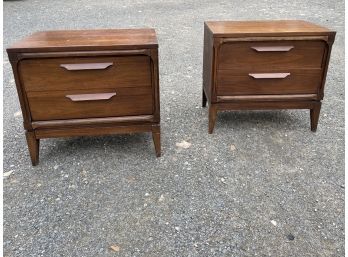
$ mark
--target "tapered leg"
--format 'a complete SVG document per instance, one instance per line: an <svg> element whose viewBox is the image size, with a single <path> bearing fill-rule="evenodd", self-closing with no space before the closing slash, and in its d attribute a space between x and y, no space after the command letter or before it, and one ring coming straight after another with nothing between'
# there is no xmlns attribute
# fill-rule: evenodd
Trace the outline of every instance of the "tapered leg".
<svg viewBox="0 0 348 257"><path fill-rule="evenodd" d="M26 131L25 133L27 142L30 155L31 159L32 165L35 166L38 164L39 160L39 144L40 140L35 138L35 133L31 131Z"/></svg>
<svg viewBox="0 0 348 257"><path fill-rule="evenodd" d="M320 112L321 108L321 102L318 102L313 109L310 109L311 128L311 131L315 132L317 129L317 128L319 117Z"/></svg>
<svg viewBox="0 0 348 257"><path fill-rule="evenodd" d="M159 157L161 156L161 147L160 130L160 126L154 126L152 130L152 136L155 148L156 156Z"/></svg>
<svg viewBox="0 0 348 257"><path fill-rule="evenodd" d="M202 107L206 107L207 99L206 95L205 94L204 89L201 91L203 92L202 96L203 94L202 99Z"/></svg>
<svg viewBox="0 0 348 257"><path fill-rule="evenodd" d="M208 133L211 134L213 133L214 128L216 119L217 111L216 105L212 104L210 104L209 109L209 128Z"/></svg>

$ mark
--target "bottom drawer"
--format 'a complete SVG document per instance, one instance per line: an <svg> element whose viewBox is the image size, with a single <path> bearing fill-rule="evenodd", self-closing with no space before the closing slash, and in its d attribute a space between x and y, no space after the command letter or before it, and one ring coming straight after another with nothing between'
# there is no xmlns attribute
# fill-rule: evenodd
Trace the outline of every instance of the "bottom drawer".
<svg viewBox="0 0 348 257"><path fill-rule="evenodd" d="M29 92L28 97L31 114L34 121L45 120L68 119L89 118L110 117L121 116L144 115L153 113L153 104L152 91L150 87L140 88L135 89L125 88L115 90L113 89L84 90L64 91L36 92Z"/></svg>
<svg viewBox="0 0 348 257"><path fill-rule="evenodd" d="M217 95L223 95L221 96L232 95L249 95L270 94L316 94L321 85L322 69L307 69L305 70L292 70L269 72L248 72L229 70L218 70Z"/></svg>

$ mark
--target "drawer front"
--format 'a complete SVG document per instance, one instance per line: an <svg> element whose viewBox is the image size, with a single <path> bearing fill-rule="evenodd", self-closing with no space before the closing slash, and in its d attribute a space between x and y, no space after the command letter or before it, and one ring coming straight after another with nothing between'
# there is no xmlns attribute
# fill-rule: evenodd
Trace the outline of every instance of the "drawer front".
<svg viewBox="0 0 348 257"><path fill-rule="evenodd" d="M279 72L242 72L231 70L219 70L217 76L217 95L227 96L228 95L237 95L282 94L316 94L321 84L322 71L319 69L310 69L306 70L287 70Z"/></svg>
<svg viewBox="0 0 348 257"><path fill-rule="evenodd" d="M22 82L27 92L36 91L78 90L105 88L140 87L151 87L151 79L150 58L147 56L120 56L118 57L98 57L58 58L36 59L27 59L20 62L19 68Z"/></svg>
<svg viewBox="0 0 348 257"><path fill-rule="evenodd" d="M149 86L135 89L131 88L103 89L85 90L61 91L29 92L28 94L29 105L33 121L65 119L94 118L104 117L123 116L144 115L153 113L153 103L152 90Z"/></svg>
<svg viewBox="0 0 348 257"><path fill-rule="evenodd" d="M218 60L218 69L247 69L255 70L267 67L271 69L302 68L321 68L323 64L323 60L326 44L322 41L275 41L271 42L248 42L224 43L220 48Z"/></svg>

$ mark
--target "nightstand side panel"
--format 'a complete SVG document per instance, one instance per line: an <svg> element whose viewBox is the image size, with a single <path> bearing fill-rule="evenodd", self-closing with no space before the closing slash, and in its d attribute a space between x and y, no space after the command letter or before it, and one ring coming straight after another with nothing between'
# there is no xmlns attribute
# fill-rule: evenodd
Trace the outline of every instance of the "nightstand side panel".
<svg viewBox="0 0 348 257"><path fill-rule="evenodd" d="M214 40L213 36L211 32L206 24L204 24L204 40L203 61L203 86L204 92L205 92L209 102L210 103L212 99L212 93L214 82L214 69L213 65L214 61L214 46L213 44Z"/></svg>

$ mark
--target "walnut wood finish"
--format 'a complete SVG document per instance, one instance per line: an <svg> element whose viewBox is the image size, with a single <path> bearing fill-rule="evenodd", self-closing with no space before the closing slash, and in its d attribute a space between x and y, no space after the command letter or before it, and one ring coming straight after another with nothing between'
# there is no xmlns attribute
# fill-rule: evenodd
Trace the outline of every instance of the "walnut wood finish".
<svg viewBox="0 0 348 257"><path fill-rule="evenodd" d="M122 29L120 30L91 30L38 32L15 44L7 50L13 70L24 121L24 127L31 159L33 165L37 165L39 158L39 140L45 138L79 136L94 136L121 133L152 132L156 155L161 156L158 60L158 46L155 31L151 29Z"/></svg>
<svg viewBox="0 0 348 257"><path fill-rule="evenodd" d="M158 126L152 126L152 135L154 143L156 155L158 157L162 156L161 155L161 148L160 131L160 127Z"/></svg>
<svg viewBox="0 0 348 257"><path fill-rule="evenodd" d="M31 161L33 166L37 165L39 161L39 144L40 142L33 131L26 131L25 134L29 150Z"/></svg>
<svg viewBox="0 0 348 257"><path fill-rule="evenodd" d="M141 56L122 56L100 57L92 57L88 58L84 57L76 58L47 58L38 60L36 59L25 59L20 62L19 67L23 84L27 92L36 91L87 89L112 88L131 87L141 87L146 86L151 87L151 60L149 56L139 55ZM89 66L93 63L105 63L110 62L114 64L102 69L82 69L83 65L88 64ZM76 66L71 70L61 67L61 65L67 66L69 64ZM79 71L76 67L77 65L80 65Z"/></svg>
<svg viewBox="0 0 348 257"><path fill-rule="evenodd" d="M277 94L306 94L304 93L312 94L317 92L321 84L321 77L322 71L317 69L310 69L300 70L302 69L292 70L288 69L286 73L265 73L263 69L256 73L248 73L248 71L221 70L217 71L217 95L232 95Z"/></svg>
<svg viewBox="0 0 348 257"><path fill-rule="evenodd" d="M335 36L335 32L323 27L304 21L210 21L204 23L203 80L203 90L202 107L206 106L207 101L209 105L209 133L213 132L217 111L228 110L281 109L311 109L311 130L316 131L320 111L321 101L324 96L324 88L331 50Z"/></svg>
<svg viewBox="0 0 348 257"><path fill-rule="evenodd" d="M39 53L43 52L72 51L81 51L118 50L141 49L149 49L153 48L157 50L158 46L155 30L153 29L102 29L98 30L71 30L47 31L37 32L26 38L12 45L6 52L12 52L19 53L21 52L30 53L34 52Z"/></svg>
<svg viewBox="0 0 348 257"><path fill-rule="evenodd" d="M266 67L277 70L279 69L304 68L321 68L326 44L325 42L317 40L318 41L285 41L277 42L279 41L241 42L225 43L221 45L218 64L218 69L241 69L246 68L254 70ZM282 47L280 46L288 47L289 44L294 47L289 51L255 51L254 48L261 47ZM252 59L252 66L250 62Z"/></svg>
<svg viewBox="0 0 348 257"><path fill-rule="evenodd" d="M267 21L263 20L261 21L208 21L204 23L209 27L209 30L215 35L213 36L219 38L232 37L230 38L251 37L274 36L278 37L299 36L328 36L328 35L336 32L331 31L326 28L306 21L300 20L269 20Z"/></svg>
<svg viewBox="0 0 348 257"><path fill-rule="evenodd" d="M315 108L310 109L311 128L311 129L314 133L317 129L317 128L319 117L320 112L321 108L321 102L317 102L314 107Z"/></svg>
<svg viewBox="0 0 348 257"><path fill-rule="evenodd" d="M60 120L38 121L33 121L31 126L35 129L42 129L51 128L66 127L91 126L91 125L96 126L110 126L120 124L141 124L154 123L155 120L154 115L139 115L135 116L130 116L112 117L98 118L78 119Z"/></svg>
<svg viewBox="0 0 348 257"><path fill-rule="evenodd" d="M66 119L88 118L107 117L153 114L153 100L151 88L141 88L137 91L132 90L132 88L124 88L123 90L107 89L63 91L35 92L28 92L28 96L29 104L33 121L47 120ZM115 95L109 99L82 101L73 101L68 96L72 97L74 99L79 99L88 95L97 95L106 94L109 92Z"/></svg>

